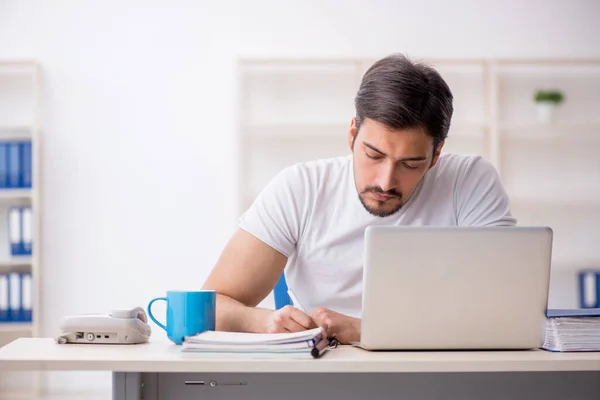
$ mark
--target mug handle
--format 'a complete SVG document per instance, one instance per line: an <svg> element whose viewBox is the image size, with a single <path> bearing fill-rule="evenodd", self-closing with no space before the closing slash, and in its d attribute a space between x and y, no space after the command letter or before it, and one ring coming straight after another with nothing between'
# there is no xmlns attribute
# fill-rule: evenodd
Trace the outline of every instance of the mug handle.
<svg viewBox="0 0 600 400"><path fill-rule="evenodd" d="M165 297L160 297L154 299L150 301L147 308L148 314L151 320L160 327L166 331L168 331L167 330L166 326L158 321L153 315L151 311L152 304L156 301L159 300L163 300L167 302L168 302L167 298Z"/></svg>

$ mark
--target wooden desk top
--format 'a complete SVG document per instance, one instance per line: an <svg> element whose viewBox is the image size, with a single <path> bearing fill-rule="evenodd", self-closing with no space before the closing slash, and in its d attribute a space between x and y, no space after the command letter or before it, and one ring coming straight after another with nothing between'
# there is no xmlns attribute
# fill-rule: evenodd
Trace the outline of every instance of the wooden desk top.
<svg viewBox="0 0 600 400"><path fill-rule="evenodd" d="M372 352L349 346L342 346L328 351L319 359L281 359L277 358L259 359L248 356L225 356L182 353L180 347L169 342L153 341L144 344L130 345L57 344L52 338L20 338L0 349L0 370L86 370L128 372L200 372L233 373L245 372L258 373L373 373L418 372L549 371L600 371L600 353L552 353L541 350L511 351L474 351Z"/></svg>

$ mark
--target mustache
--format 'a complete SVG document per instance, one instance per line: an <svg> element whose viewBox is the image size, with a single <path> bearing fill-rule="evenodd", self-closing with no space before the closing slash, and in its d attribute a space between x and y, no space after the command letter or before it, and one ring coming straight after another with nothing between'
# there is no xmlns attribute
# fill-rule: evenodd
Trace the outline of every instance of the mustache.
<svg viewBox="0 0 600 400"><path fill-rule="evenodd" d="M368 186L361 192L364 193L371 192L375 192L391 196L394 196L400 198L402 197L402 194L394 189L391 189L387 191L383 191L380 187L376 186Z"/></svg>

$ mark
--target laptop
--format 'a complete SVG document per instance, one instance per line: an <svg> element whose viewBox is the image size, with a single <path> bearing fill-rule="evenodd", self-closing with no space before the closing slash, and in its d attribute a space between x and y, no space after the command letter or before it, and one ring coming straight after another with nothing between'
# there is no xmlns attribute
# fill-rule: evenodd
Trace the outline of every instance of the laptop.
<svg viewBox="0 0 600 400"><path fill-rule="evenodd" d="M365 230L361 340L357 345L368 350L392 350L529 349L541 347L544 339L550 275L553 232L549 227L422 227L372 226Z"/></svg>

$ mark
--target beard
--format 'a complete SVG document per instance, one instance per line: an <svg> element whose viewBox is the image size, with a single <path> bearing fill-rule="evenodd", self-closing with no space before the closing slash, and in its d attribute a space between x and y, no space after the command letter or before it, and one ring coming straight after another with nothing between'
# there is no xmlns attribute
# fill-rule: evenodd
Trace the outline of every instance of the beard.
<svg viewBox="0 0 600 400"><path fill-rule="evenodd" d="M400 210L403 205L403 197L402 193L392 189L388 191L384 191L379 187L375 187L371 186L364 189L358 194L361 203L367 212L378 217L386 217L394 214ZM386 200L377 200L373 198L367 198L367 194L371 192L380 193L391 197Z"/></svg>

